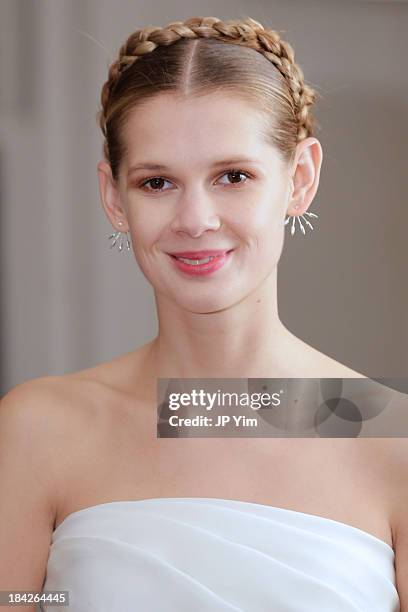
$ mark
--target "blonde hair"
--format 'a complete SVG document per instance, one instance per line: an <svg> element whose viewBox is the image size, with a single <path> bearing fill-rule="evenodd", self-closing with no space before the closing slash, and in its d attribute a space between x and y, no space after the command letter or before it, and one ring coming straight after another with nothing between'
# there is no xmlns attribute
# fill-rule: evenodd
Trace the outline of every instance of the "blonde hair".
<svg viewBox="0 0 408 612"><path fill-rule="evenodd" d="M136 107L162 92L172 92L182 96L204 95L219 90L236 94L254 103L266 116L264 135L268 142L277 148L286 162L292 159L297 143L314 133L315 123L311 108L317 97L317 93L305 83L302 69L294 62L294 52L289 43L285 42L275 30L265 29L260 23L249 17L242 20L223 21L214 17L193 17L183 22L179 21L169 23L164 27L149 27L134 31L120 48L118 57L110 66L107 80L102 87L101 98L101 109L98 113L99 124L105 138L103 150L105 158L111 165L113 178L117 181L121 160L126 153L123 133L129 113Z"/></svg>

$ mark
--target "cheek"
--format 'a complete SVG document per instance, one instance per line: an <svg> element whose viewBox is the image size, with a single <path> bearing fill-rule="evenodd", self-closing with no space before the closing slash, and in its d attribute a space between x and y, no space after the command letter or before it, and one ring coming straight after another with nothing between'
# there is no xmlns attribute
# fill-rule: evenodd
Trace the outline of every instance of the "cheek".
<svg viewBox="0 0 408 612"><path fill-rule="evenodd" d="M284 216L282 208L282 195L276 192L267 194L263 193L262 196L245 207L245 214L241 217L239 230L240 234L254 256L258 258L259 272L261 274L272 266L276 266L282 252L284 241Z"/></svg>
<svg viewBox="0 0 408 612"><path fill-rule="evenodd" d="M256 237L262 239L266 236L267 238L278 237L279 233L283 226L281 200L276 194L268 196L262 193L262 197L255 197L239 206L239 214L235 214L232 219L232 223L241 236L246 236L250 239Z"/></svg>
<svg viewBox="0 0 408 612"><path fill-rule="evenodd" d="M152 254L151 248L154 243L154 234L151 225L143 224L134 220L129 220L131 238L133 249L135 259L139 267L146 277L149 273L149 269L152 267L150 263Z"/></svg>
<svg viewBox="0 0 408 612"><path fill-rule="evenodd" d="M151 216L139 214L141 215L132 215L129 219L130 230L135 248L135 250L141 251L145 249L149 249L156 240L159 232L159 227L155 221Z"/></svg>

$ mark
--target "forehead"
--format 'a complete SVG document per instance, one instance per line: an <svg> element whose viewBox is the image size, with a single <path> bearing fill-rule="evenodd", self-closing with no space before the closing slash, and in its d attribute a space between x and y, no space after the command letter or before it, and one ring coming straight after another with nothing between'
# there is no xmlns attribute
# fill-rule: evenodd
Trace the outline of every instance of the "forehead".
<svg viewBox="0 0 408 612"><path fill-rule="evenodd" d="M265 116L250 103L236 96L225 94L213 93L197 97L183 98L174 94L167 93L158 95L135 108L130 114L123 133L128 154L127 161L129 165L141 158L157 159L158 161L183 160L189 164L209 162L224 153L227 157L239 153L243 155L266 155L266 148L273 155L272 147L266 143L261 131L265 128Z"/></svg>

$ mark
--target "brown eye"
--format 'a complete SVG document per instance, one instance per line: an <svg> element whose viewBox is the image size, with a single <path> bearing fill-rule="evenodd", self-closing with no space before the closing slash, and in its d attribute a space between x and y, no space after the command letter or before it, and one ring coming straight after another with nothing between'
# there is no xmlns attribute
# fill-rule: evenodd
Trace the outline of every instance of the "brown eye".
<svg viewBox="0 0 408 612"><path fill-rule="evenodd" d="M164 184L171 182L161 177L153 177L146 180L141 184L141 188L147 191L156 192L162 192L168 190L164 188ZM234 185L239 186L244 183L245 183L248 178L251 178L249 174L240 170L232 169L223 174L221 178L227 175L228 179L228 184L232 186Z"/></svg>
<svg viewBox="0 0 408 612"><path fill-rule="evenodd" d="M143 182L141 186L144 188L145 187L150 184L150 188L146 190L148 191L163 191L163 184L167 182L164 178L160 177L154 177L152 178L147 180Z"/></svg>
<svg viewBox="0 0 408 612"><path fill-rule="evenodd" d="M250 178L249 175L239 170L230 170L222 175L222 177L227 176L229 180L228 181L229 184L235 185L239 185L245 183L246 179ZM245 179L245 180L241 180L242 177L246 178Z"/></svg>

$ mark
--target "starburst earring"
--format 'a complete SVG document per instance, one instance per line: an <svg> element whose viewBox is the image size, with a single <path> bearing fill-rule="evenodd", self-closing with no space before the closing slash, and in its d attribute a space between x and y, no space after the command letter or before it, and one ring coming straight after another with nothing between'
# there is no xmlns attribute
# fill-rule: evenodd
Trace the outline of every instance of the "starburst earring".
<svg viewBox="0 0 408 612"><path fill-rule="evenodd" d="M128 232L116 231L107 238L112 241L109 248L113 248L118 242L118 251L120 252L123 250L124 240L126 237L126 242L127 250L130 251L130 242L128 234ZM123 225L122 221L118 221L118 225Z"/></svg>
<svg viewBox="0 0 408 612"><path fill-rule="evenodd" d="M301 215L288 215L284 223L284 226L288 224L291 218L292 218L291 228L290 229L292 237L296 230L296 218L300 228L303 234L307 233L301 221L302 218L306 225L310 227L311 230L315 229L312 224L305 216L306 215L314 218L318 218L318 215L307 211ZM301 206L295 204L295 208L297 209Z"/></svg>

